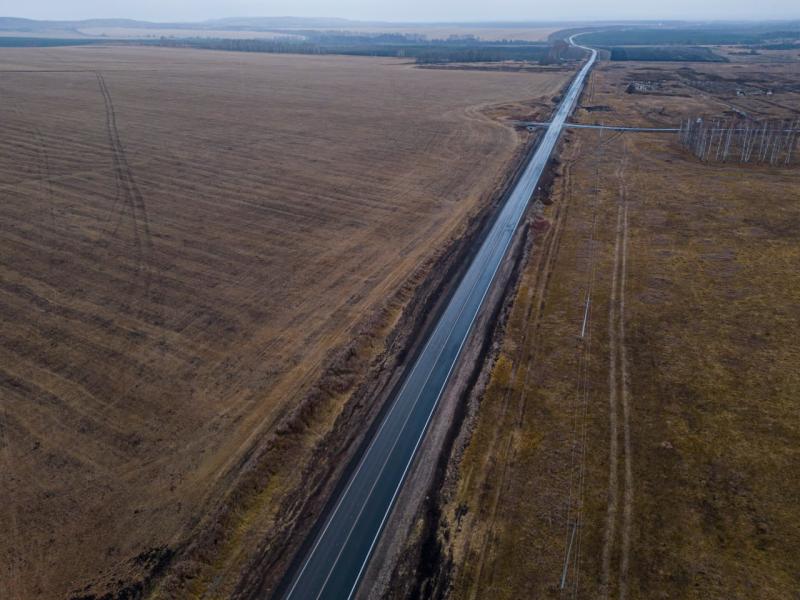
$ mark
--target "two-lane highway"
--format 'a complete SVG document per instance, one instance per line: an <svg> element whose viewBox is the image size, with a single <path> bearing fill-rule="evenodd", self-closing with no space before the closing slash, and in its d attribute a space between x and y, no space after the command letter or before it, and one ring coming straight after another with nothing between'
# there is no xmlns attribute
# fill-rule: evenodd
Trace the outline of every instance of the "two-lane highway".
<svg viewBox="0 0 800 600"><path fill-rule="evenodd" d="M352 597L363 572L447 382L491 284L560 135L565 121L573 109L596 57L596 51L586 48L591 55L570 86L536 151L506 202L400 389L373 439L291 583L286 598L293 600L344 599Z"/></svg>

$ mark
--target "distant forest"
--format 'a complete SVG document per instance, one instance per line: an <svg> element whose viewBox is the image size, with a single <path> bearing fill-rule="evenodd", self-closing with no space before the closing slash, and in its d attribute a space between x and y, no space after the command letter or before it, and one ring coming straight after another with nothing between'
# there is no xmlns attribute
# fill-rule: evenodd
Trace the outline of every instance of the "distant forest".
<svg viewBox="0 0 800 600"><path fill-rule="evenodd" d="M484 41L472 36L454 36L444 39L429 39L422 35L410 34L353 34L334 32L309 31L294 31L294 37L279 37L271 39L190 38L164 37L153 39L130 40L112 39L81 39L30 37L0 37L0 47L95 45L151 46L219 50L245 52L308 54L328 54L409 58L421 64L430 64L454 62L471 62L526 61L548 64L556 63L564 59L577 59L583 56L583 51L570 47L564 42L554 43L507 40Z"/></svg>
<svg viewBox="0 0 800 600"><path fill-rule="evenodd" d="M764 44L772 42L785 44L791 41L800 40L800 24L782 24L780 30L771 30L756 26L738 28L732 26L724 29L719 27L695 28L653 28L613 29L589 32L581 35L578 41L592 45L610 46L627 45L751 45Z"/></svg>
<svg viewBox="0 0 800 600"><path fill-rule="evenodd" d="M630 47L610 47L610 57L612 61L663 61L686 62L727 62L727 59L713 52L710 48L704 47L682 46L668 46L664 47L648 46L634 46Z"/></svg>
<svg viewBox="0 0 800 600"><path fill-rule="evenodd" d="M516 60L535 61L542 63L554 62L566 57L564 52L554 51L554 47L546 43L506 40L486 42L471 36L455 37L438 40L431 40L419 35L387 34L361 35L308 31L299 31L303 38L251 39L163 38L139 42L148 45L199 48L220 50L254 52L309 54L333 54L363 56L402 57L413 59L420 64L450 62L474 62Z"/></svg>
<svg viewBox="0 0 800 600"><path fill-rule="evenodd" d="M108 43L102 40L90 39L72 39L52 38L30 37L0 36L0 48L17 47L44 47L67 46L89 45L103 43Z"/></svg>

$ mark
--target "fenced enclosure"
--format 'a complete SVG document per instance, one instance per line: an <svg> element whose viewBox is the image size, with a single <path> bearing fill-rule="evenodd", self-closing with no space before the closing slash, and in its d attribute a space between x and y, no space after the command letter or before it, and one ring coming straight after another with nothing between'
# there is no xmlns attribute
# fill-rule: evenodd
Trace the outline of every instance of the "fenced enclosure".
<svg viewBox="0 0 800 600"><path fill-rule="evenodd" d="M800 129L800 119L792 120L769 120L759 121L745 118L725 119L710 119L698 117L687 119L681 123L679 137L681 144L701 160L707 161L769 164L775 166L785 166L797 164L797 142Z"/></svg>

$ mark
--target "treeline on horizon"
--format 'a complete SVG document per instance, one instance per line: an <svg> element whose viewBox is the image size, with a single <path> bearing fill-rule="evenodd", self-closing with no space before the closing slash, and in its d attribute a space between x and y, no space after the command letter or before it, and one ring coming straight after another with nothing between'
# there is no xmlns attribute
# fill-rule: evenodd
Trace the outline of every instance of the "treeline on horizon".
<svg viewBox="0 0 800 600"><path fill-rule="evenodd" d="M728 59L713 52L710 48L691 46L668 46L664 47L652 46L633 46L629 47L609 47L611 61L648 61L659 62L663 61L674 62L728 62Z"/></svg>
<svg viewBox="0 0 800 600"><path fill-rule="evenodd" d="M98 44L107 42L103 40L91 39L47 38L35 37L0 36L0 48L21 47L46 47L69 46L78 46Z"/></svg>
<svg viewBox="0 0 800 600"><path fill-rule="evenodd" d="M378 33L374 34L357 34L333 32L297 31L291 36L285 36L268 39L244 39L196 37L188 38L170 37L130 40L108 38L104 39L66 39L31 37L0 37L0 47L11 47L91 45L151 46L265 53L318 54L410 58L421 64L456 62L528 61L543 64L555 63L566 58L580 58L584 53L565 44L511 40L484 41L472 35L453 35L443 39L431 39L419 34Z"/></svg>
<svg viewBox="0 0 800 600"><path fill-rule="evenodd" d="M541 63L553 62L563 57L554 55L553 47L546 43L506 40L487 42L471 36L454 36L445 39L431 40L419 35L391 34L359 35L302 32L303 38L251 39L203 38L163 38L138 42L145 45L169 47L206 49L249 52L308 54L334 54L358 56L396 57L413 59L420 64L448 62L491 62L511 60L537 61Z"/></svg>
<svg viewBox="0 0 800 600"><path fill-rule="evenodd" d="M685 46L702 45L753 45L776 44L793 46L792 42L800 40L800 25L775 30L767 30L762 27L724 29L720 27L696 28L657 28L613 29L583 33L579 39L580 43L603 46L638 45L681 45Z"/></svg>

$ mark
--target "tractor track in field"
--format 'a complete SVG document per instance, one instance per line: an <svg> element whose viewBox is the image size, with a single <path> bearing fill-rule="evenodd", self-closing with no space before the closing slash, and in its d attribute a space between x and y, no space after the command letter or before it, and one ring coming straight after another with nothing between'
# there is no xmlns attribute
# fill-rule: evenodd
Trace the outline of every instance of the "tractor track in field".
<svg viewBox="0 0 800 600"><path fill-rule="evenodd" d="M136 182L120 137L113 100L103 75L97 71L96 76L104 103L108 139L112 154L115 182L115 199L111 209L112 214L121 199L131 218L133 237L136 255L137 273L142 273L144 278L144 298L148 299L152 275L149 263L149 256L152 250L152 241L149 218L144 198ZM112 237L116 237L125 212L123 207L118 221L113 230Z"/></svg>
<svg viewBox="0 0 800 600"><path fill-rule="evenodd" d="M624 486L619 579L619 600L624 600L627 595L627 590L629 563L631 526L633 511L633 498L634 490L630 425L630 401L629 378L625 334L625 304L627 273L628 245L628 214L627 191L624 179L621 174L620 179L620 202L623 207L623 219L622 248L619 302L619 327L618 334L621 370L621 379L620 384L623 420Z"/></svg>
<svg viewBox="0 0 800 600"><path fill-rule="evenodd" d="M618 506L618 464L619 460L618 439L619 420L618 415L618 399L617 368L618 346L616 323L617 317L617 299L620 246L622 226L622 207L618 205L611 291L611 296L609 306L609 321L608 330L610 350L609 365L609 396L608 400L609 416L609 456L608 495L606 513L606 525L603 538L602 559L601 590L603 598L608 598L610 593L611 561L611 555L616 535L616 529Z"/></svg>
<svg viewBox="0 0 800 600"><path fill-rule="evenodd" d="M52 226L55 228L55 212L53 204L54 195L52 171L50 157L40 128L34 124L28 128L28 130L34 143L36 155L36 165L37 173L34 181L44 186L47 197L50 203L49 214ZM13 105L12 110L18 115L22 116L24 113L18 105ZM13 189L17 184L10 186Z"/></svg>
<svg viewBox="0 0 800 600"><path fill-rule="evenodd" d="M629 377L625 339L625 301L628 249L628 206L625 179L628 158L627 151L616 173L619 184L616 226L608 326L609 344L609 453L608 496L601 560L601 591L603 599L612 596L612 563L616 563L617 577L617 598L624 600L627 595L631 528L634 490L630 428L630 402ZM622 477L620 477L620 462L622 462ZM618 560L613 560L615 553Z"/></svg>
<svg viewBox="0 0 800 600"><path fill-rule="evenodd" d="M586 462L588 454L588 419L591 390L590 375L593 331L592 320L594 309L593 299L597 272L597 241L600 185L599 166L595 165L596 181L590 208L591 220L590 234L587 240L588 252L586 263L586 282L585 301L577 354L577 374L574 399L569 466L569 485L566 506L564 548L564 558L559 589L559 598L571 597L577 599L580 586L581 550L583 541L584 501L586 474ZM597 143L584 153L580 152L580 146L576 147L576 153L573 164L590 157L598 158L600 150L622 134L617 132L604 141L604 131L600 129Z"/></svg>
<svg viewBox="0 0 800 600"><path fill-rule="evenodd" d="M37 126L32 129L33 137L35 141L39 160L38 161L41 181L44 183L48 200L50 204L49 211L52 226L55 228L55 209L53 205L54 195L52 180L52 172L50 158L41 131Z"/></svg>
<svg viewBox="0 0 800 600"><path fill-rule="evenodd" d="M13 454L8 432L9 415L4 405L2 412L2 420L0 420L0 448L4 465L2 478L4 487L14 480L15 467L17 463ZM8 573L8 579L4 582L0 581L0 595L7 593L9 598L17 598L22 585L18 558L14 556L7 559L5 568L1 572ZM6 533L16 545L21 538L18 510L14 502L8 502L8 509L9 529ZM0 380L6 376L0 369Z"/></svg>
<svg viewBox="0 0 800 600"><path fill-rule="evenodd" d="M52 181L52 173L50 157L40 128L34 125L29 128L29 132L34 143L36 155L37 183L42 184L49 206L48 214L54 230L56 226L55 210L53 203L55 197ZM0 449L4 465L3 470L8 481L3 484L7 486L16 479L16 469L17 461L12 448L9 433L9 413L4 405L0 421ZM7 568L8 578L4 585L0 585L0 597L7 593L9 598L17 598L23 588L19 565L17 557L12 557L7 562ZM7 534L16 544L22 539L22 535L19 524L19 513L18 508L13 502L8 504L8 515L10 528ZM5 366L9 370L17 366L20 360L18 359ZM9 371L0 371L0 382L8 376ZM24 114L19 106L14 105L13 109L19 116Z"/></svg>

